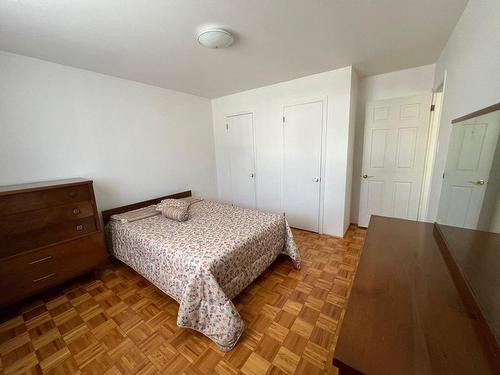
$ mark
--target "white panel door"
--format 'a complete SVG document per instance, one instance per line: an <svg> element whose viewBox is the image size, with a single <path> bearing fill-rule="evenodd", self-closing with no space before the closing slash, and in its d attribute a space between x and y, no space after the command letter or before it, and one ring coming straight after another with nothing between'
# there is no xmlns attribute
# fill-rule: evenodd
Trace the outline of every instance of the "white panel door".
<svg viewBox="0 0 500 375"><path fill-rule="evenodd" d="M417 220L422 184L427 145L430 116L430 108L432 95L429 93L415 96L397 98L373 102L368 104L366 110L361 185L359 216L359 225L367 227L371 214L408 219Z"/></svg>
<svg viewBox="0 0 500 375"><path fill-rule="evenodd" d="M284 146L283 187L283 207L287 220L292 227L318 232L319 224L321 160L323 112L323 101L284 107L284 120L283 124Z"/></svg>
<svg viewBox="0 0 500 375"><path fill-rule="evenodd" d="M488 116L484 116L459 123L453 125L442 189L438 217L439 223L473 229L477 228L486 190L500 131L500 124L497 118L497 114L494 113Z"/></svg>
<svg viewBox="0 0 500 375"><path fill-rule="evenodd" d="M255 179L255 166L254 147L253 124L253 113L244 114L226 117L226 127L228 139L229 151L229 157L231 188L231 194L230 198L232 203L239 206L249 208L255 208L256 204Z"/></svg>

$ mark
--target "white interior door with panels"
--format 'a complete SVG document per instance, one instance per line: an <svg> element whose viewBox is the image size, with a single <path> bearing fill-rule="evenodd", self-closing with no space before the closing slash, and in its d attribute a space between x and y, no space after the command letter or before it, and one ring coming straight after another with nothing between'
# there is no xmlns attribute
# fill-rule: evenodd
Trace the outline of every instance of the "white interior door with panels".
<svg viewBox="0 0 500 375"><path fill-rule="evenodd" d="M283 112L283 144L284 150L283 161L282 197L283 209L289 224L294 227L319 233L320 227L321 166L322 144L323 114L323 101L317 101L294 105L285 106Z"/></svg>
<svg viewBox="0 0 500 375"><path fill-rule="evenodd" d="M450 141L446 168L443 177L443 181L438 218L439 223L473 229L477 229L482 207L486 204L495 204L495 202L484 202L484 198L500 132L500 120L497 112L484 116L454 124Z"/></svg>
<svg viewBox="0 0 500 375"><path fill-rule="evenodd" d="M359 218L359 225L366 227L372 214L413 220L417 220L421 193L428 138L432 93L414 96L397 98L373 102L368 104L366 110L361 183Z"/></svg>
<svg viewBox="0 0 500 375"><path fill-rule="evenodd" d="M226 128L229 151L229 170L231 185L230 199L232 203L238 206L249 208L256 208L255 169L254 137L253 126L253 113L226 116Z"/></svg>

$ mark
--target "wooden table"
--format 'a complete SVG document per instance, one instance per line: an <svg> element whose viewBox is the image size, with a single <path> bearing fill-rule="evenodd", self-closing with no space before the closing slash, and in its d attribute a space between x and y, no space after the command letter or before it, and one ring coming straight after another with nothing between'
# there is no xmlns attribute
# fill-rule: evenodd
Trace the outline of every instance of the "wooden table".
<svg viewBox="0 0 500 375"><path fill-rule="evenodd" d="M467 309L455 285L433 235L433 224L372 216L363 251L358 267L335 351L333 362L339 369L340 374L452 374L494 374L492 361L482 343L477 322Z"/></svg>

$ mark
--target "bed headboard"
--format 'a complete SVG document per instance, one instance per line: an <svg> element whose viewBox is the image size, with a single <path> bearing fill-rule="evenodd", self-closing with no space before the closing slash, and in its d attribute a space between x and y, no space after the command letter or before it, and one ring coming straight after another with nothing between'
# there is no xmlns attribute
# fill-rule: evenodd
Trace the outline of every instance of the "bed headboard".
<svg viewBox="0 0 500 375"><path fill-rule="evenodd" d="M135 203L103 211L102 212L102 216L104 225L106 225L112 215L122 213L136 209L142 208L151 205L160 203L161 200L171 198L177 199L182 198L191 197L192 195L190 189L189 191L185 191L161 197L152 199L145 201Z"/></svg>

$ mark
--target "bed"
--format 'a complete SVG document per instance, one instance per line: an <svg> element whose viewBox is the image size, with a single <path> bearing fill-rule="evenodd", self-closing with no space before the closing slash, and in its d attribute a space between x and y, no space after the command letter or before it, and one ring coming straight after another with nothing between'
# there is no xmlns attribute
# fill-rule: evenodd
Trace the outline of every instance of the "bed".
<svg viewBox="0 0 500 375"><path fill-rule="evenodd" d="M111 215L157 203L163 198L182 198L191 196L190 191L102 212L109 252L115 257L133 269L179 303L177 322L178 326L193 329L202 333L214 341L222 351L226 352L232 349L244 331L244 323L232 301L244 289L269 267L279 254L285 254L291 258L296 268L300 268L300 256L289 227L283 215L236 207L216 201L204 200L192 204L189 209L189 219L183 223L171 220L160 215L125 223L109 220Z"/></svg>

